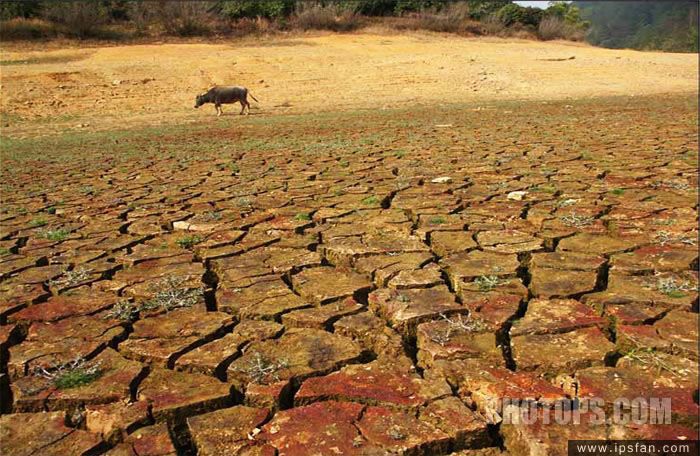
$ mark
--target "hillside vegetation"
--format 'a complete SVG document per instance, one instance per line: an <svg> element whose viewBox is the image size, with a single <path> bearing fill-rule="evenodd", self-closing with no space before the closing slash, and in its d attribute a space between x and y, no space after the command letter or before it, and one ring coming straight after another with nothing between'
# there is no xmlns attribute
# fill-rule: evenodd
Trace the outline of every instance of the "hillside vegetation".
<svg viewBox="0 0 700 456"><path fill-rule="evenodd" d="M655 1L615 2L581 1L574 4L579 7L582 17L590 22L591 26L586 39L594 45L613 48L653 49L680 52L698 52L698 3L691 1Z"/></svg>
<svg viewBox="0 0 700 456"><path fill-rule="evenodd" d="M46 39L59 37L118 40L168 36L240 36L254 34L267 34L292 30L326 30L346 32L377 24L400 30L424 30L473 36L478 35L505 36L543 40L560 39L579 41L584 40L601 47L684 52L698 52L698 4L691 1L609 1L549 2L547 9L521 6L508 0L239 0L158 2L117 0L88 0L59 2L31 0L22 2L0 2L0 40Z"/></svg>
<svg viewBox="0 0 700 456"><path fill-rule="evenodd" d="M211 35L234 36L290 30L326 29L341 32L354 30L378 23L401 30L425 30L472 35L516 36L526 38L583 40L588 24L580 19L577 7L565 2L552 2L547 10L520 6L508 0L467 0L463 1L439 0L250 0L192 1L164 2L109 0L51 2L34 0L23 2L4 2L0 4L1 35L2 40L65 37L84 39L125 39L146 36L202 36Z"/></svg>

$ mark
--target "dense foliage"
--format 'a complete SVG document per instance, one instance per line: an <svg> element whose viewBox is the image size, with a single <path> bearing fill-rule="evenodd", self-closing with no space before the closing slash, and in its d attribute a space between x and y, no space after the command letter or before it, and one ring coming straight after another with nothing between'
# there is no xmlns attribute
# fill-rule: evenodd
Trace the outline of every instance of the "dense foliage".
<svg viewBox="0 0 700 456"><path fill-rule="evenodd" d="M657 49L669 51L698 52L698 3L694 1L643 1L625 2L617 1L609 2L587 1L579 1L574 3L580 8L582 18L590 21L591 26L587 39L593 44L605 47L616 48Z"/></svg>
<svg viewBox="0 0 700 456"><path fill-rule="evenodd" d="M616 48L658 49L672 51L698 51L698 3L691 1L618 1L602 2L598 1L550 2L547 9L520 6L509 0L349 0L277 0L157 1L134 0L10 1L5 0L0 3L0 20L26 21L13 24L19 39L48 37L48 32L81 38L98 36L102 25L130 22L139 34L145 33L154 23L170 35L203 35L227 29L220 24L226 21L241 21L245 24L260 24L260 18L272 22L279 28L294 26L304 29L319 28L341 31L353 30L361 26L363 16L399 16L413 18L412 28L457 33L464 32L502 34L509 30L522 31L543 39L586 39L594 45ZM484 27L467 26L470 21ZM11 38L11 33L4 33L1 38ZM44 22L30 22L34 18L41 18Z"/></svg>

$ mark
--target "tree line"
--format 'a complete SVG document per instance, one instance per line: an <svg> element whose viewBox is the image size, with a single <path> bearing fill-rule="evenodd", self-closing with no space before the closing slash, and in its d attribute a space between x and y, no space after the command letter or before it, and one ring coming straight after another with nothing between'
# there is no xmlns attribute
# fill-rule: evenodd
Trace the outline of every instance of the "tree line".
<svg viewBox="0 0 700 456"><path fill-rule="evenodd" d="M659 49L673 51L697 51L697 3L691 1L669 2L655 1L619 2L577 1L573 2L553 1L544 9L521 6L509 0L229 0L208 1L86 0L79 1L3 0L0 4L0 39L49 38L53 36L65 36L77 38L116 38L157 33L184 36L216 34L244 34L294 29L326 29L338 31L350 31L368 24L378 17L391 18L393 26L402 29L420 29L476 35L516 36L549 39L587 40L595 45L614 48Z"/></svg>
<svg viewBox="0 0 700 456"><path fill-rule="evenodd" d="M574 4L579 8L582 18L590 22L591 26L586 38L592 44L603 47L614 48L653 49L682 52L698 52L698 1L613 1L609 2L591 1L578 1Z"/></svg>

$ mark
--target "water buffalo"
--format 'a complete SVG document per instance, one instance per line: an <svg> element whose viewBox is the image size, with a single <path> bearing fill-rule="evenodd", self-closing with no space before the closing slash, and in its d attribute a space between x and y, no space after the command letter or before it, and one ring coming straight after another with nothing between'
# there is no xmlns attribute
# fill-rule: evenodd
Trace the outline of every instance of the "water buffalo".
<svg viewBox="0 0 700 456"><path fill-rule="evenodd" d="M250 110L250 104L247 99L248 94L253 100L259 102L253 95L249 93L248 89L244 87L230 86L215 86L205 93L197 96L194 108L197 108L206 103L214 103L218 116L222 115L222 109L220 105L240 102L242 106L240 113L242 116L247 106L248 110L248 115Z"/></svg>

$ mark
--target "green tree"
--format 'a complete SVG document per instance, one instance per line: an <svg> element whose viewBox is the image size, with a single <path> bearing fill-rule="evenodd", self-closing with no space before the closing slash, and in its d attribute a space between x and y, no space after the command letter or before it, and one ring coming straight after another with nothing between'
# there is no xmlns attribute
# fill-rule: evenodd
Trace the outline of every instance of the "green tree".
<svg viewBox="0 0 700 456"><path fill-rule="evenodd" d="M220 0L213 9L220 14L231 19L247 18L264 17L269 19L273 19L287 17L293 12L295 5L295 0Z"/></svg>
<svg viewBox="0 0 700 456"><path fill-rule="evenodd" d="M544 11L538 8L530 7L523 7L517 4L511 3L504 6L498 11L497 16L504 25L508 27L517 24L528 26L537 27L539 24L544 14Z"/></svg>
<svg viewBox="0 0 700 456"><path fill-rule="evenodd" d="M40 2L38 0L34 1L0 1L0 20L7 20L15 18L29 18L38 16L40 12L41 6Z"/></svg>

